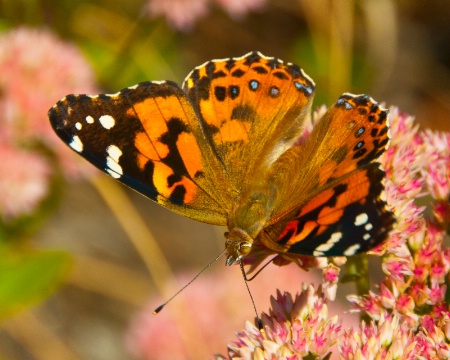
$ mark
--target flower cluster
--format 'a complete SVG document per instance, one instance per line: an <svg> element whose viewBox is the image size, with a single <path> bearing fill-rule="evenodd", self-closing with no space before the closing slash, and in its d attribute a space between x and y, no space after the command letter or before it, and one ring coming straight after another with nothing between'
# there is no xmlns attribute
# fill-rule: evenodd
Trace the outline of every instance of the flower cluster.
<svg viewBox="0 0 450 360"><path fill-rule="evenodd" d="M197 20L207 15L209 9L209 5L213 2L210 0L148 0L146 7L146 11L151 17L162 16L166 17L169 24L180 30L186 30L191 28ZM236 18L243 17L246 13L260 9L265 4L266 0L215 0L215 3L224 9L231 17Z"/></svg>
<svg viewBox="0 0 450 360"><path fill-rule="evenodd" d="M337 315L328 319L328 309L325 298L320 289L316 291L313 286L304 285L301 293L293 299L290 294L277 292L277 298L271 298L272 307L269 314L263 314L262 319L265 331L261 331L248 321L245 329L237 334L238 340L228 346L230 359L299 359L309 355L316 359L323 359L327 357L331 347L336 343L341 327Z"/></svg>
<svg viewBox="0 0 450 360"><path fill-rule="evenodd" d="M90 93L95 91L93 72L80 52L73 46L61 41L48 31L22 27L0 34L0 117L0 152L5 160L0 168L0 219L6 221L32 213L50 190L49 182L52 172L48 157L44 155L43 147L52 150L64 171L71 176L81 174L85 168L77 163L70 151L56 136L51 128L47 116L48 109L57 101L68 93Z"/></svg>

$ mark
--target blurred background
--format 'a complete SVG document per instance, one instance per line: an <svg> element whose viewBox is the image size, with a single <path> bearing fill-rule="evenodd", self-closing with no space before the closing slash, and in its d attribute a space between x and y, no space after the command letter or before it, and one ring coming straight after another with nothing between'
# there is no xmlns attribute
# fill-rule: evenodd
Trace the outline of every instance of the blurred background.
<svg viewBox="0 0 450 360"><path fill-rule="evenodd" d="M253 311L238 267L224 268L222 258L155 318L151 311L223 250L223 230L177 216L107 178L68 150L52 132L46 114L53 104L68 93L112 93L141 81L168 79L180 83L193 67L211 59L240 56L252 50L298 64L316 81L317 89L314 106L331 105L343 92L366 93L388 106L395 105L403 112L414 115L422 128L450 131L450 1L336 0L222 0L38 1L0 0L0 359L163 359L211 358L214 352L225 353L225 344L233 339L233 331L243 327L245 319L253 319ZM299 291L302 281L317 281L321 276L295 267L281 268L271 266L250 283L259 311L266 311L275 289Z"/></svg>

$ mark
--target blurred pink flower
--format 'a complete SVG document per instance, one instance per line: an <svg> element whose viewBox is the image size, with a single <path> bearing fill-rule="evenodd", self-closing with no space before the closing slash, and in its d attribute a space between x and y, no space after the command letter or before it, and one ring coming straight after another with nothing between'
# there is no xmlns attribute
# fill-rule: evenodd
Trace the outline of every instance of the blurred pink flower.
<svg viewBox="0 0 450 360"><path fill-rule="evenodd" d="M265 4L267 0L215 0L217 4L218 4L227 11L229 15L233 18L238 19L244 16L248 13L252 11L260 10Z"/></svg>
<svg viewBox="0 0 450 360"><path fill-rule="evenodd" d="M145 11L152 17L165 16L169 24L179 30L188 30L193 27L196 21L208 14L210 5L213 0L148 0L145 7ZM240 18L249 12L261 9L267 0L215 0L216 3L226 11L232 18Z"/></svg>
<svg viewBox="0 0 450 360"><path fill-rule="evenodd" d="M197 20L205 16L208 12L208 0L198 0L194 1L190 0L149 0L146 5L146 10L150 16L154 17L161 16L165 16L169 24L180 30L188 30L194 25Z"/></svg>
<svg viewBox="0 0 450 360"><path fill-rule="evenodd" d="M59 40L49 31L21 27L0 34L0 155L3 161L0 171L0 218L7 221L23 215L29 215L49 193L49 181L54 170L49 163L50 159L42 150L42 144L54 153L62 170L70 178L93 173L92 166L77 158L56 136L49 123L46 111L67 93L96 93L93 72L81 53L74 46Z"/></svg>
<svg viewBox="0 0 450 360"><path fill-rule="evenodd" d="M31 151L18 148L2 143L0 146L0 153L2 157L2 163L0 167L0 220L7 221L16 218L22 215L28 215L32 212L48 193L49 181L51 172L50 165L43 156Z"/></svg>
<svg viewBox="0 0 450 360"><path fill-rule="evenodd" d="M21 27L0 34L0 102L0 138L8 138L10 142L19 146L33 144L40 141L52 149L55 153L68 176L78 175L91 167L78 160L74 154L55 135L48 121L47 112L58 100L69 93L98 93L94 84L95 79L91 68L79 50L75 47L58 39L50 31ZM18 162L15 166L24 166Z"/></svg>

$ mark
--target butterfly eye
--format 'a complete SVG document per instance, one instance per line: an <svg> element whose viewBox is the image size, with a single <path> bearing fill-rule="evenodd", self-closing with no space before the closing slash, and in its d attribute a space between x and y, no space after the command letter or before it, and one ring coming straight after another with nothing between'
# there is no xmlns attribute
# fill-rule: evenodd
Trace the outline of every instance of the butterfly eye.
<svg viewBox="0 0 450 360"><path fill-rule="evenodd" d="M250 243L246 242L241 242L239 245L239 252L240 256L244 256L248 254L251 250L252 246Z"/></svg>

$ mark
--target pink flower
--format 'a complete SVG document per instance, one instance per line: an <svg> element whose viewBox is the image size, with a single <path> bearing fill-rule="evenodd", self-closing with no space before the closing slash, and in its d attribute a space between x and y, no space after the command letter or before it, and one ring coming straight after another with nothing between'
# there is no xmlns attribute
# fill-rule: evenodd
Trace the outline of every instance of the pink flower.
<svg viewBox="0 0 450 360"><path fill-rule="evenodd" d="M272 307L268 314L263 314L262 320L264 325L264 331L260 331L253 325L247 322L246 329L237 334L238 340L228 345L228 356L233 359L299 359L305 356L314 356L314 358L325 358L336 342L341 328L336 316L328 319L328 310L325 299L320 290L316 291L312 286L304 286L301 293L293 299L290 294L277 292L277 297L271 299Z"/></svg>
<svg viewBox="0 0 450 360"><path fill-rule="evenodd" d="M400 323L399 317L390 315L384 316L375 324L366 325L364 322L359 329L350 329L346 331L343 336L338 339L339 347L340 359L344 360L365 359L412 359L416 359L417 352L415 352L415 342L411 331L406 324Z"/></svg>
<svg viewBox="0 0 450 360"><path fill-rule="evenodd" d="M425 145L426 154L425 154L427 161L423 169L426 183L428 190L435 200L448 201L448 197L450 193L450 133L435 133L429 130L425 130L421 135L423 141Z"/></svg>
<svg viewBox="0 0 450 360"><path fill-rule="evenodd" d="M196 21L208 14L211 0L148 0L144 10L152 17L165 16L169 24L180 30L188 30L192 28ZM225 9L232 18L240 18L249 12L260 9L265 4L266 0L215 0L218 5Z"/></svg>
<svg viewBox="0 0 450 360"><path fill-rule="evenodd" d="M227 11L232 18L241 18L249 12L259 10L266 4L266 0L215 0L219 5Z"/></svg>
<svg viewBox="0 0 450 360"><path fill-rule="evenodd" d="M322 273L323 277L323 291L327 299L334 301L336 297L337 286L339 278L340 268L332 264L328 264L327 268L324 268Z"/></svg>
<svg viewBox="0 0 450 360"><path fill-rule="evenodd" d="M35 152L15 147L9 144L4 143L0 145L0 152L2 159L2 163L0 167L0 220L7 222L23 215L30 215L37 207L46 196L49 190L49 180L51 172L50 165L44 157Z"/></svg>
<svg viewBox="0 0 450 360"><path fill-rule="evenodd" d="M97 93L94 83L94 75L90 67L79 50L73 46L58 39L49 31L22 27L0 34L0 94L0 137L20 146L41 142L52 149L58 158L62 167L69 176L80 174L86 168L89 174L92 167L79 160L57 137L51 128L47 115L47 110L61 98L69 93ZM16 167L24 165L16 161Z"/></svg>
<svg viewBox="0 0 450 360"><path fill-rule="evenodd" d="M57 101L68 93L96 92L92 71L80 52L73 46L59 40L49 31L22 27L0 34L0 118L0 157L4 159L0 172L0 218L4 221L9 221L21 216L32 214L49 193L49 182L54 173L48 156L42 149L42 144L54 153L60 166L68 177L93 173L92 167L72 153L63 142L58 139L51 128L46 112Z"/></svg>
<svg viewBox="0 0 450 360"><path fill-rule="evenodd" d="M150 16L154 17L161 16L165 16L169 24L180 30L188 30L194 25L197 20L205 16L208 11L208 0L200 0L196 1L188 0L149 0L146 5L146 10Z"/></svg>

